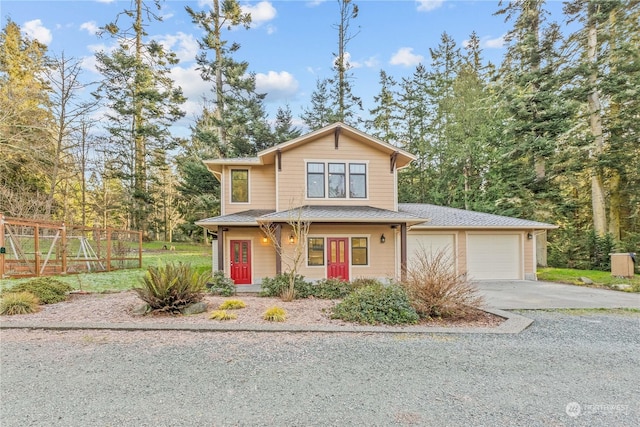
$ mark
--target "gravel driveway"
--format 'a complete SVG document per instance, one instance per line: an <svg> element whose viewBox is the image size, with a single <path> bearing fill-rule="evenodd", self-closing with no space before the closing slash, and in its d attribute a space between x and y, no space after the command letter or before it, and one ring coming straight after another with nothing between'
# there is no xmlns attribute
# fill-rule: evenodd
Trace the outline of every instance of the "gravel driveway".
<svg viewBox="0 0 640 427"><path fill-rule="evenodd" d="M616 426L640 426L639 386L640 320L638 313L622 314L585 313L581 315L542 311L525 313L536 320L526 331L515 335L442 335L239 333L118 332L98 331L53 332L17 330L1 330L0 426L22 426L353 426L419 425L424 426L554 426L565 425Z"/></svg>

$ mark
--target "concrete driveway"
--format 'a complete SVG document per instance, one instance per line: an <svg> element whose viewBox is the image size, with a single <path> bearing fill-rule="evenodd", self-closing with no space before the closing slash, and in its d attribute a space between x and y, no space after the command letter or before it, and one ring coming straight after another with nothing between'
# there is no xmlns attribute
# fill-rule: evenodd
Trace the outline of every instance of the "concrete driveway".
<svg viewBox="0 0 640 427"><path fill-rule="evenodd" d="M475 283L481 293L485 298L486 305L491 308L506 309L541 309L574 308L640 308L640 294L554 283L539 281L480 281Z"/></svg>

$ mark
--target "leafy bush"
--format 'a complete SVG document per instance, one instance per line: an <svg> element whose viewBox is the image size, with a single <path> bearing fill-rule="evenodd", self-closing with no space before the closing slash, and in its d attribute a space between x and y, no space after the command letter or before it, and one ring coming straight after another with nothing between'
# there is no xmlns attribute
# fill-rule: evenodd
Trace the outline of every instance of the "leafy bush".
<svg viewBox="0 0 640 427"><path fill-rule="evenodd" d="M364 287L373 285L375 286L383 284L378 280L373 278L365 278L361 277L359 278L353 279L351 282L351 286L352 290L355 290Z"/></svg>
<svg viewBox="0 0 640 427"><path fill-rule="evenodd" d="M213 310L210 315L210 319L215 320L222 320L220 321L228 320L237 319L237 314L233 313L230 313L225 310Z"/></svg>
<svg viewBox="0 0 640 427"><path fill-rule="evenodd" d="M260 291L259 296L264 297L281 297L289 288L289 274L279 274L272 278L263 278ZM304 280L304 276L300 275L295 275L294 288L295 293L292 297L297 298L307 298L311 293L312 284Z"/></svg>
<svg viewBox="0 0 640 427"><path fill-rule="evenodd" d="M37 312L39 309L39 300L35 295L29 292L24 291L22 292L13 292L5 293L0 301L0 314L5 315L27 314Z"/></svg>
<svg viewBox="0 0 640 427"><path fill-rule="evenodd" d="M379 283L358 289L351 293L341 302L334 307L331 318L364 324L376 324L380 323L392 325L399 324L415 324L419 320L419 316L411 305L405 291L400 287L396 285L385 286Z"/></svg>
<svg viewBox="0 0 640 427"><path fill-rule="evenodd" d="M474 307L482 306L483 300L477 293L477 289L471 283L465 275L456 272L452 261L443 250L432 254L422 250L417 252L412 266L408 269L406 279L400 284L405 290L413 307L422 318L441 317L461 318L470 315L475 312Z"/></svg>
<svg viewBox="0 0 640 427"><path fill-rule="evenodd" d="M264 320L272 321L277 322L284 322L286 319L286 311L283 309L279 307L272 307L268 309L267 309L264 314L263 316Z"/></svg>
<svg viewBox="0 0 640 427"><path fill-rule="evenodd" d="M179 262L156 266L149 266L142 281L142 287L134 289L138 296L151 307L152 311L173 313L178 314L182 308L202 300L206 282L209 278L209 274L201 274L197 272L188 264Z"/></svg>
<svg viewBox="0 0 640 427"><path fill-rule="evenodd" d="M350 282L337 278L326 278L318 281L311 286L311 295L317 298L324 299L341 299L350 294L353 288Z"/></svg>
<svg viewBox="0 0 640 427"><path fill-rule="evenodd" d="M246 302L245 304L242 300L232 299L231 300L227 300L222 303L218 308L219 310L238 309L245 308L246 306Z"/></svg>
<svg viewBox="0 0 640 427"><path fill-rule="evenodd" d="M29 292L37 297L41 304L52 304L67 300L67 293L74 289L69 285L54 278L47 277L43 277L30 280L19 284L3 292L3 293Z"/></svg>
<svg viewBox="0 0 640 427"><path fill-rule="evenodd" d="M232 296L236 294L236 288L234 283L231 278L225 277L224 272L220 271L216 271L213 275L210 281L206 285L209 289L211 293L215 295L219 295L227 297Z"/></svg>

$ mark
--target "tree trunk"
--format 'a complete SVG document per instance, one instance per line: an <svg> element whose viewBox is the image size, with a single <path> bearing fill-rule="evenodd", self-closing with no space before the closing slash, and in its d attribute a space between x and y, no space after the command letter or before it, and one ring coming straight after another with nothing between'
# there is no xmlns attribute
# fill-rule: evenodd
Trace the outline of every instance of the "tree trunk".
<svg viewBox="0 0 640 427"><path fill-rule="evenodd" d="M601 171L597 164L600 156L604 149L604 138L602 129L601 106L597 84L597 46L598 42L597 33L597 24L595 16L597 5L590 3L588 5L588 36L587 57L592 66L591 72L589 76L590 92L588 96L588 102L591 133L593 137L593 148L591 151L591 155L593 162L591 173L592 199L592 210L594 230L598 236L604 236L607 230L605 193Z"/></svg>

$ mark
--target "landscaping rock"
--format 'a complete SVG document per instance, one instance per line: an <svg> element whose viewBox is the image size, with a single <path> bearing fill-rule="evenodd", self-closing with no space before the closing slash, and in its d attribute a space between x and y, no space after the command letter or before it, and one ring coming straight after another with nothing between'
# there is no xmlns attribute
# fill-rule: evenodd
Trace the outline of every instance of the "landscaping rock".
<svg viewBox="0 0 640 427"><path fill-rule="evenodd" d="M151 308L149 304L144 304L142 305L137 307L132 310L132 315L137 316L141 316L145 315L151 311Z"/></svg>
<svg viewBox="0 0 640 427"><path fill-rule="evenodd" d="M628 284L614 284L613 287L619 290L630 290L632 287L632 285Z"/></svg>
<svg viewBox="0 0 640 427"><path fill-rule="evenodd" d="M190 315L202 313L206 311L207 311L207 304L204 302L198 302L193 304L192 304L182 309L181 312L184 315Z"/></svg>
<svg viewBox="0 0 640 427"><path fill-rule="evenodd" d="M583 283L589 285L595 283L592 280L586 277L580 277L579 280Z"/></svg>

